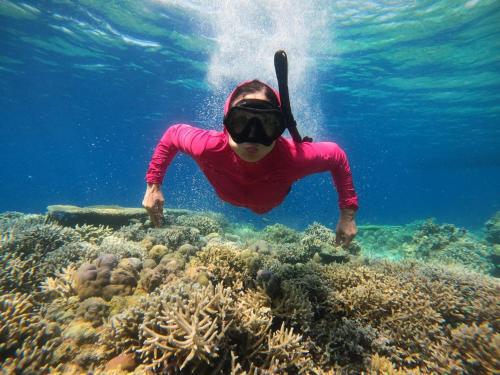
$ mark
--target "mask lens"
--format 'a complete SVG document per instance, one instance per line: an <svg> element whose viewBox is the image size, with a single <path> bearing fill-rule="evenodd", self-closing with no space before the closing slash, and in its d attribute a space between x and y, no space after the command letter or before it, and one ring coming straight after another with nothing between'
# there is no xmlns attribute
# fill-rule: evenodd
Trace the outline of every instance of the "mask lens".
<svg viewBox="0 0 500 375"><path fill-rule="evenodd" d="M267 115L261 120L263 127L264 131L268 137L273 137L278 133L281 128L281 125L279 119L274 115Z"/></svg>
<svg viewBox="0 0 500 375"><path fill-rule="evenodd" d="M235 115L231 116L230 121L230 123L231 131L235 133L236 134L242 134L245 130L249 120L247 114L240 112L239 113L235 113Z"/></svg>

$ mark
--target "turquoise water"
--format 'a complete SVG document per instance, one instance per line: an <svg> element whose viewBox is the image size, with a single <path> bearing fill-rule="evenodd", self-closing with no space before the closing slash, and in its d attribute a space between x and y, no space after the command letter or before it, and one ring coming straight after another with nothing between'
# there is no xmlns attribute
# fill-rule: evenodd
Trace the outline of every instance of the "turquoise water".
<svg viewBox="0 0 500 375"><path fill-rule="evenodd" d="M242 374L499 374L500 258L500 5L498 1L284 1L270 0L0 1L0 373L5 374ZM179 154L168 171L163 186L166 199L165 224L155 229L140 205L145 189L144 175L155 145L169 124L188 123L207 129L222 129L222 104L233 87L242 80L259 78L274 84L273 53L284 48L289 56L292 107L302 135L340 144L348 154L360 203L357 238L348 246L336 246L337 199L329 173L311 176L296 183L281 206L262 216L220 201L192 159Z"/></svg>
<svg viewBox="0 0 500 375"><path fill-rule="evenodd" d="M500 176L499 38L500 8L497 1L308 1L236 1L84 1L20 2L0 1L0 91L2 182L0 189L0 211L44 212L47 205L57 203L139 206L144 188L144 173L153 148L164 130L172 123L185 122L210 129L221 129L221 105L234 84L247 78L260 78L275 83L272 61L273 52L281 47L289 52L292 105L301 131L315 139L336 141L348 152L360 200L360 223L401 224L428 217L477 229L499 208ZM235 218L260 223L279 221L300 228L317 219L331 226L336 220L336 198L328 175L313 176L298 183L283 205L262 218L220 202L192 161L180 156L168 172L166 193L168 206L219 210Z"/></svg>

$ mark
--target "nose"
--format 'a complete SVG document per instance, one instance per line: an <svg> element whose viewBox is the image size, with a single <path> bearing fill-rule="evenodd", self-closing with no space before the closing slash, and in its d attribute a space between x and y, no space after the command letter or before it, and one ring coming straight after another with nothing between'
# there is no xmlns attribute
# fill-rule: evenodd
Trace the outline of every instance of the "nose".
<svg viewBox="0 0 500 375"><path fill-rule="evenodd" d="M249 137L251 138L255 136L256 134L256 128L255 124L251 124L253 125L250 125Z"/></svg>
<svg viewBox="0 0 500 375"><path fill-rule="evenodd" d="M250 129L248 135L251 138L256 136L257 132L257 125L259 124L259 120L256 118L252 118L249 122L250 123L248 125Z"/></svg>

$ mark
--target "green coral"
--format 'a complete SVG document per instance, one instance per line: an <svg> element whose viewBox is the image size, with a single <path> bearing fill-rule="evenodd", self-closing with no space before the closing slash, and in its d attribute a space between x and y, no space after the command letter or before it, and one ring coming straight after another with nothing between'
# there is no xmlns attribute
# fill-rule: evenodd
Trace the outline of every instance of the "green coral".
<svg viewBox="0 0 500 375"><path fill-rule="evenodd" d="M197 228L200 232L201 235L206 235L212 233L223 233L224 229L228 226L223 216L213 213L206 213L204 214L197 214L185 215L179 216L176 220L176 224L183 226Z"/></svg>
<svg viewBox="0 0 500 375"><path fill-rule="evenodd" d="M200 232L198 229L184 226L172 226L167 228L155 228L148 230L147 235L154 240L155 243L165 245L170 248L176 249L180 246L187 243L191 244L196 246L200 241Z"/></svg>
<svg viewBox="0 0 500 375"><path fill-rule="evenodd" d="M292 244L300 242L300 234L291 228L281 224L277 223L272 225L266 226L262 232L262 238L267 241L276 244Z"/></svg>

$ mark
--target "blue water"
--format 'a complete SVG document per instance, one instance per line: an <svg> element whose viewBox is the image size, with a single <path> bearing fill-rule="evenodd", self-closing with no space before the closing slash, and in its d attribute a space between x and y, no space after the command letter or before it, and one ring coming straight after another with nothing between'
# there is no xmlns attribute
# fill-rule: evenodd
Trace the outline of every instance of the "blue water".
<svg viewBox="0 0 500 375"><path fill-rule="evenodd" d="M220 128L223 100L235 83L246 78L262 78L273 84L272 55L277 48L285 48L289 54L292 105L303 134L339 143L348 153L360 199L359 223L400 224L428 217L477 229L500 207L500 11L499 1L370 1L312 1L305 5L298 1L119 1L0 1L0 211L44 212L48 204L140 206L145 187L144 175L152 150L169 124L184 122L211 129ZM237 220L249 220L259 225L277 221L299 228L315 220L333 226L337 218L336 198L329 174L311 176L296 184L283 205L262 217L220 201L189 157L178 155L168 172L164 184L167 206L220 211Z"/></svg>

